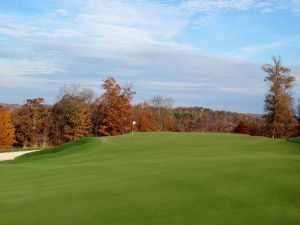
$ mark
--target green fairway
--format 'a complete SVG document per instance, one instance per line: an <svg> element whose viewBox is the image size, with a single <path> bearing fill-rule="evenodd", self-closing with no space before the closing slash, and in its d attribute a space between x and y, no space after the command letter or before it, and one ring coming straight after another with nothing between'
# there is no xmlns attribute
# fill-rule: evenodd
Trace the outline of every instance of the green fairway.
<svg viewBox="0 0 300 225"><path fill-rule="evenodd" d="M229 134L187 133L138 133L133 135L99 138L87 138L52 149L47 149L15 160L0 163L0 224L7 225L149 225L278 225L300 225L300 145L295 142L257 137Z"/></svg>

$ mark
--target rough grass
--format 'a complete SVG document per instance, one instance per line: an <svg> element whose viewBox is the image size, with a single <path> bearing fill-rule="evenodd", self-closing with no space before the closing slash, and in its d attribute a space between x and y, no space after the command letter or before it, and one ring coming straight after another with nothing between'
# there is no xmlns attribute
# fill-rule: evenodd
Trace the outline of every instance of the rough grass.
<svg viewBox="0 0 300 225"><path fill-rule="evenodd" d="M173 225L245 225L249 224L296 225L300 223L300 148L298 144L282 140L274 140L266 138L227 134L187 133L148 133L102 138L89 138L54 148L30 154L13 161L0 163L0 224L11 225L51 225L55 224L64 225L164 225L168 224Z"/></svg>

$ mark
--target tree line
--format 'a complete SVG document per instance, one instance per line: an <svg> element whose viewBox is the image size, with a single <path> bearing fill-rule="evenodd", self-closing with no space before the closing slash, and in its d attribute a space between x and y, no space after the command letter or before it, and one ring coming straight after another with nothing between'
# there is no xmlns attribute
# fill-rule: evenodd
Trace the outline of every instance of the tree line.
<svg viewBox="0 0 300 225"><path fill-rule="evenodd" d="M253 135L262 135L277 138L284 138L299 135L300 125L300 99L298 107L294 109L292 93L295 77L291 74L291 70L283 65L280 57L273 57L273 64L265 64L262 68L266 73L265 80L270 88L265 97L265 116L258 115L219 111L198 107L173 107L173 99L156 96L149 100L133 106L131 101L135 93L130 85L120 86L114 77L107 77L102 84L103 94L96 98L92 90L80 88L75 86L63 88L57 102L53 105L47 105L43 98L28 99L21 107L9 110L2 106L0 108L0 149L8 149L14 147L43 147L51 145L57 145L84 137L93 136L108 136L124 134L133 131L147 132L154 131L178 131L232 132Z"/></svg>

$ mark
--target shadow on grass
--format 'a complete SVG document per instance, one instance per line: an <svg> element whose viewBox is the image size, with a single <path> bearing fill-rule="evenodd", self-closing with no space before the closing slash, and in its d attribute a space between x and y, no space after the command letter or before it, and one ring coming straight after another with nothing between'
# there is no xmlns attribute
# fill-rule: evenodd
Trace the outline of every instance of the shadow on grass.
<svg viewBox="0 0 300 225"><path fill-rule="evenodd" d="M298 137L296 137L288 139L288 141L293 142L299 144L300 144L300 136Z"/></svg>

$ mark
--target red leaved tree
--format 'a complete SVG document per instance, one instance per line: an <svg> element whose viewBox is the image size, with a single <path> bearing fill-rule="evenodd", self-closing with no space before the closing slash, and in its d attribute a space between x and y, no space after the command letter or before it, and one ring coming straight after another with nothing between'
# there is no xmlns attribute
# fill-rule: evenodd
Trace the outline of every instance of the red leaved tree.
<svg viewBox="0 0 300 225"><path fill-rule="evenodd" d="M251 124L247 122L243 121L240 121L238 124L233 130L234 133L246 134L250 135L251 133Z"/></svg>
<svg viewBox="0 0 300 225"><path fill-rule="evenodd" d="M113 77L109 77L103 81L102 87L105 91L97 100L98 108L97 113L97 117L98 117L96 126L99 128L97 130L99 135L106 136L110 136L122 134L132 131L132 117L131 100L134 94L131 86L121 87Z"/></svg>

